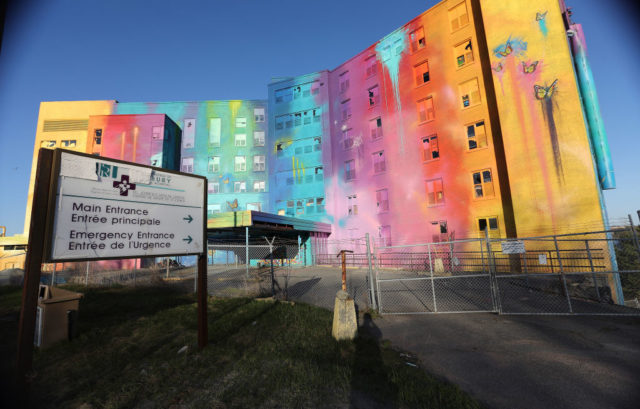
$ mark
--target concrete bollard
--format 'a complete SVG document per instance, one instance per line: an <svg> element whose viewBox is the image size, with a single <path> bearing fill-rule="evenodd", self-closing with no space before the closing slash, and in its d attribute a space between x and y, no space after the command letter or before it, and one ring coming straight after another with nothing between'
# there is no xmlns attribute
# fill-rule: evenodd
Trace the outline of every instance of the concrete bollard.
<svg viewBox="0 0 640 409"><path fill-rule="evenodd" d="M357 324L354 301L346 291L341 290L336 293L334 308L334 314L332 330L332 336L337 340L353 340L357 334Z"/></svg>

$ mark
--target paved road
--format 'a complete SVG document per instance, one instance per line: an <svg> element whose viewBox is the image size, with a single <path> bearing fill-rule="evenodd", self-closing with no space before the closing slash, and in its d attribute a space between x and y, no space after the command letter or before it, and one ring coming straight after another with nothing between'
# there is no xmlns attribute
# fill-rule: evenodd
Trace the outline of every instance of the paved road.
<svg viewBox="0 0 640 409"><path fill-rule="evenodd" d="M388 339L397 347L417 354L426 370L449 380L493 408L574 408L578 409L601 408L639 408L640 404L640 317L555 316L551 317L529 316L500 316L489 313L474 314L461 314L386 316L374 320L384 338Z"/></svg>

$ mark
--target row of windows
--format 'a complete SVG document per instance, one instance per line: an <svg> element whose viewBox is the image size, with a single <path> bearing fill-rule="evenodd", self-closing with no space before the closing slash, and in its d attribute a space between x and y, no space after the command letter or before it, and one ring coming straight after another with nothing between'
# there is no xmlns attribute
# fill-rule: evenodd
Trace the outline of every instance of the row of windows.
<svg viewBox="0 0 640 409"><path fill-rule="evenodd" d="M233 193L242 193L247 192L247 183L244 181L235 181L233 187ZM220 188L220 184L217 182L208 182L207 190L209 194L216 194L221 193ZM265 181L253 181L253 192L265 192Z"/></svg>
<svg viewBox="0 0 640 409"><path fill-rule="evenodd" d="M185 119L182 131L182 148L193 148L195 142L196 118L192 118L190 119ZM208 124L209 138L209 144L215 146L219 146L222 133L222 118L218 117L211 117ZM265 121L265 108L254 108L254 123L261 123ZM235 117L234 126L235 124L235 129L242 129L247 127L247 117ZM256 131L254 132L254 140L255 138ZM262 132L263 138L264 141L264 132Z"/></svg>
<svg viewBox="0 0 640 409"><path fill-rule="evenodd" d="M275 91L275 100L276 104L281 103L288 102L302 98L306 98L319 93L319 88L321 84L314 82L310 82L312 83L301 84L281 89Z"/></svg>
<svg viewBox="0 0 640 409"><path fill-rule="evenodd" d="M296 184L306 184L318 182L322 182L324 177L323 174L323 166L319 166L312 169L308 168L305 173L305 174L298 177L286 177L285 181L287 186L290 186ZM277 182L281 183L281 179L279 177Z"/></svg>
<svg viewBox="0 0 640 409"><path fill-rule="evenodd" d="M309 125L313 123L319 123L321 119L321 108L316 108L308 110L282 115L275 118L275 129L278 130L288 129L305 125Z"/></svg>
<svg viewBox="0 0 640 409"><path fill-rule="evenodd" d="M218 203L212 203L207 205L207 210L209 216L213 214L222 212L222 204ZM263 205L259 202L254 203L246 203L246 210L261 211ZM232 211L243 210L238 207L236 200L234 203L227 203L226 206Z"/></svg>
<svg viewBox="0 0 640 409"><path fill-rule="evenodd" d="M40 144L40 147L45 148L52 148L56 147L58 141L54 140L42 140ZM76 140L61 140L60 142L60 146L62 147L69 148L75 148L77 144Z"/></svg>
<svg viewBox="0 0 640 409"><path fill-rule="evenodd" d="M315 198L310 198L296 199L284 201L276 201L276 207L278 208L277 213L279 215L294 216L320 214L325 213L324 197L317 197Z"/></svg>
<svg viewBox="0 0 640 409"><path fill-rule="evenodd" d="M322 148L321 143L321 137L316 137L312 138L307 138L307 140L298 140L294 149L287 149L287 145L283 142L276 143L275 148L277 158L278 157L283 157L287 153L298 155L321 151Z"/></svg>
<svg viewBox="0 0 640 409"><path fill-rule="evenodd" d="M253 155L253 171L257 172L261 171L265 171L266 166L265 157L264 155ZM207 171L210 173L216 173L220 172L220 156L208 157L208 162ZM181 164L181 171L187 173L193 173L194 169L194 157L183 157ZM247 170L246 165L246 156L234 156L234 172L243 172Z"/></svg>
<svg viewBox="0 0 640 409"><path fill-rule="evenodd" d="M388 189L381 189L376 191L376 205L377 213L384 213L389 211ZM358 213L358 199L356 194L352 194L347 196L347 216L356 216Z"/></svg>

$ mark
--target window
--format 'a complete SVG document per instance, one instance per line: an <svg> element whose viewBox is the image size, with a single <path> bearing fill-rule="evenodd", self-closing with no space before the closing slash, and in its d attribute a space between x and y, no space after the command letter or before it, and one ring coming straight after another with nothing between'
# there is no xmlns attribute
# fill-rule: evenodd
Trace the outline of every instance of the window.
<svg viewBox="0 0 640 409"><path fill-rule="evenodd" d="M234 140L236 148L237 147L242 147L246 146L246 134L235 134Z"/></svg>
<svg viewBox="0 0 640 409"><path fill-rule="evenodd" d="M494 190L491 171L487 169L482 171L474 172L472 176L474 188L474 198L485 198L494 196Z"/></svg>
<svg viewBox="0 0 640 409"><path fill-rule="evenodd" d="M292 100L293 96L292 88L285 88L287 89L276 90L275 93L275 97L276 103L287 102Z"/></svg>
<svg viewBox="0 0 640 409"><path fill-rule="evenodd" d="M381 244L381 246L390 246L392 245L391 238L391 228L389 225L379 226L379 237Z"/></svg>
<svg viewBox="0 0 640 409"><path fill-rule="evenodd" d="M265 109L263 108L254 108L254 121L257 123L266 121L265 120Z"/></svg>
<svg viewBox="0 0 640 409"><path fill-rule="evenodd" d="M376 199L377 213L383 213L388 211L389 209L388 190L386 189L382 189L377 191L376 192Z"/></svg>
<svg viewBox="0 0 640 409"><path fill-rule="evenodd" d="M322 147L321 143L322 145L321 137L314 137L313 142L313 151L320 151Z"/></svg>
<svg viewBox="0 0 640 409"><path fill-rule="evenodd" d="M207 206L207 210L209 215L222 212L221 211L221 205L219 204L208 204Z"/></svg>
<svg viewBox="0 0 640 409"><path fill-rule="evenodd" d="M461 3L449 10L449 18L452 32L468 24L469 20L467 9L465 0Z"/></svg>
<svg viewBox="0 0 640 409"><path fill-rule="evenodd" d="M487 141L484 121L481 121L474 124L468 125L466 127L467 131L468 145L468 150L483 148L487 146Z"/></svg>
<svg viewBox="0 0 640 409"><path fill-rule="evenodd" d="M319 93L319 89L320 85L316 83L313 83L311 86L311 95L317 95Z"/></svg>
<svg viewBox="0 0 640 409"><path fill-rule="evenodd" d="M192 157L183 157L181 163L181 171L184 172L189 173L193 173L194 170L193 166L194 158Z"/></svg>
<svg viewBox="0 0 640 409"><path fill-rule="evenodd" d="M490 232L493 231L498 231L498 221L497 217L490 217L488 218L479 218L478 221L478 227L479 231L484 232L487 228L488 225Z"/></svg>
<svg viewBox="0 0 640 409"><path fill-rule="evenodd" d="M246 192L246 182L242 181L243 182L234 182L234 193L237 193Z"/></svg>
<svg viewBox="0 0 640 409"><path fill-rule="evenodd" d="M40 147L45 148L52 148L56 146L56 141L54 140L42 140L40 146Z"/></svg>
<svg viewBox="0 0 640 409"><path fill-rule="evenodd" d="M302 112L300 112L294 114L294 126L297 127L302 125Z"/></svg>
<svg viewBox="0 0 640 409"><path fill-rule="evenodd" d="M100 145L101 143L102 133L102 129L95 129L94 132L94 141L96 145Z"/></svg>
<svg viewBox="0 0 640 409"><path fill-rule="evenodd" d="M381 117L377 118L369 121L369 125L370 133L372 139L376 139L382 137L383 133Z"/></svg>
<svg viewBox="0 0 640 409"><path fill-rule="evenodd" d="M293 87L293 98L294 100L300 98L302 91L302 90L301 86L297 86Z"/></svg>
<svg viewBox="0 0 640 409"><path fill-rule="evenodd" d="M234 171L237 172L241 172L246 171L246 160L245 156L236 156L234 159Z"/></svg>
<svg viewBox="0 0 640 409"><path fill-rule="evenodd" d="M155 140L159 140L163 139L163 127L159 126L156 126L152 127L152 139Z"/></svg>
<svg viewBox="0 0 640 409"><path fill-rule="evenodd" d="M324 204L324 199L323 197L319 197L317 198L316 199L316 212L319 213L323 213L325 209Z"/></svg>
<svg viewBox="0 0 640 409"><path fill-rule="evenodd" d="M350 160L345 162L345 180L348 181L354 180L356 176L355 165L355 160Z"/></svg>
<svg viewBox="0 0 640 409"><path fill-rule="evenodd" d="M298 199L297 201L296 199L296 213L297 215L301 215L304 214L305 207L304 203L306 202L302 199Z"/></svg>
<svg viewBox="0 0 640 409"><path fill-rule="evenodd" d="M294 216L294 201L292 200L288 200L287 203L286 215L293 216Z"/></svg>
<svg viewBox="0 0 640 409"><path fill-rule="evenodd" d="M349 71L346 71L339 75L339 87L340 93L343 93L347 91L349 87L350 83L350 76Z"/></svg>
<svg viewBox="0 0 640 409"><path fill-rule="evenodd" d="M459 90L461 98L462 108L464 108L478 104L480 101L480 94L479 90L478 81L476 77L459 85Z"/></svg>
<svg viewBox="0 0 640 409"><path fill-rule="evenodd" d="M246 128L247 123L247 119L244 117L236 117L235 122L235 127L238 128Z"/></svg>
<svg viewBox="0 0 640 409"><path fill-rule="evenodd" d="M265 192L265 181L254 181L253 186L253 191L256 192Z"/></svg>
<svg viewBox="0 0 640 409"><path fill-rule="evenodd" d="M414 53L419 50L425 47L425 39L423 27L420 27L420 28L410 33L411 48L411 52Z"/></svg>
<svg viewBox="0 0 640 409"><path fill-rule="evenodd" d="M428 98L418 101L417 105L418 105L419 122L424 122L433 120L435 117L435 113L433 103L433 97L428 97Z"/></svg>
<svg viewBox="0 0 640 409"><path fill-rule="evenodd" d="M439 157L439 150L437 136L433 135L435 136L426 137L422 139L423 161L428 161L440 158Z"/></svg>
<svg viewBox="0 0 640 409"><path fill-rule="evenodd" d="M195 134L196 119L185 119L183 127L182 144L182 148L194 148Z"/></svg>
<svg viewBox="0 0 640 409"><path fill-rule="evenodd" d="M456 63L456 67L459 68L463 67L468 64L474 61L473 60L472 44L470 39L469 39L461 43L454 47L454 55Z"/></svg>
<svg viewBox="0 0 640 409"><path fill-rule="evenodd" d="M261 203L257 202L258 203L247 203L247 210L254 211L261 211Z"/></svg>
<svg viewBox="0 0 640 409"><path fill-rule="evenodd" d="M384 151L381 151L373 153L373 157L374 173L380 173L385 172L386 168L386 164L385 160Z"/></svg>
<svg viewBox="0 0 640 409"><path fill-rule="evenodd" d="M215 156L213 157L209 157L208 162L208 172L211 173L216 173L220 171L220 158L219 156Z"/></svg>
<svg viewBox="0 0 640 409"><path fill-rule="evenodd" d="M414 74L416 82L416 86L419 86L425 83L429 82L430 78L429 73L429 68L428 61L425 61L415 66L414 67Z"/></svg>
<svg viewBox="0 0 640 409"><path fill-rule="evenodd" d="M265 132L263 131L254 131L254 137L253 142L254 140L254 146L264 146L265 144Z"/></svg>
<svg viewBox="0 0 640 409"><path fill-rule="evenodd" d="M263 155L254 155L253 158L253 171L265 171L265 156Z"/></svg>
<svg viewBox="0 0 640 409"><path fill-rule="evenodd" d="M435 179L426 181L427 202L429 206L435 206L444 203L444 199L442 179Z"/></svg>
<svg viewBox="0 0 640 409"><path fill-rule="evenodd" d="M358 214L357 197L357 195L353 194L355 195L351 195L347 196L348 210L348 216L353 216Z"/></svg>
<svg viewBox="0 0 640 409"><path fill-rule="evenodd" d="M376 55L372 56L371 56L365 60L366 72L366 77L370 77L376 74L377 70L377 60L375 56Z"/></svg>
<svg viewBox="0 0 640 409"><path fill-rule="evenodd" d="M369 88L368 93L368 95L369 107L373 107L379 104L380 102L380 93L378 85L373 86L375 87Z"/></svg>
<svg viewBox="0 0 640 409"><path fill-rule="evenodd" d="M448 241L447 232L448 234L447 222L443 220L439 221L432 221L430 231L432 235L432 242Z"/></svg>
<svg viewBox="0 0 640 409"><path fill-rule="evenodd" d="M214 194L219 193L219 183L215 182L208 182L208 193L210 194Z"/></svg>
<svg viewBox="0 0 640 409"><path fill-rule="evenodd" d="M312 110L313 118L313 122L315 123L319 123L321 119L321 108L317 108ZM306 118L305 120L305 125L306 123Z"/></svg>
<svg viewBox="0 0 640 409"><path fill-rule="evenodd" d="M209 118L209 145L220 146L221 126L221 118Z"/></svg>
<svg viewBox="0 0 640 409"><path fill-rule="evenodd" d="M351 129L347 129L342 132L342 136L343 144L344 149L349 149L353 147L354 140L353 139L352 131Z"/></svg>
<svg viewBox="0 0 640 409"><path fill-rule="evenodd" d="M316 182L324 180L323 179L323 167L321 166L315 168L315 178Z"/></svg>
<svg viewBox="0 0 640 409"><path fill-rule="evenodd" d="M342 102L341 107L342 120L344 121L350 118L351 116L351 101L347 100Z"/></svg>
<svg viewBox="0 0 640 409"><path fill-rule="evenodd" d="M61 142L61 146L63 147L67 147L72 148L76 147L76 140L62 140Z"/></svg>

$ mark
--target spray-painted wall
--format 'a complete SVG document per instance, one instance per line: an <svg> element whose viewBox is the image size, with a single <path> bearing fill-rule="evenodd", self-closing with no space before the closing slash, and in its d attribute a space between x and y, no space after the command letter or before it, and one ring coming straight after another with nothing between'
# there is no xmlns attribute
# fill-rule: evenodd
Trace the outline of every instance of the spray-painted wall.
<svg viewBox="0 0 640 409"><path fill-rule="evenodd" d="M505 149L518 234L522 236L603 228L603 216L600 204L600 194L573 64L560 6L557 0L524 1L510 2L482 0L481 6Z"/></svg>

